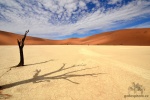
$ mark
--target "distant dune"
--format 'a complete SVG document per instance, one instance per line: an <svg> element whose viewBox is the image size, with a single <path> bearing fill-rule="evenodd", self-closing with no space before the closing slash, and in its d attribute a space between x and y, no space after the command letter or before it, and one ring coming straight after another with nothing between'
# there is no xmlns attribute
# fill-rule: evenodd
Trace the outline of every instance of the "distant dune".
<svg viewBox="0 0 150 100"><path fill-rule="evenodd" d="M28 36L27 37L25 43L25 44L30 45L63 45L67 44L72 45L105 45L150 45L150 28L141 28L139 29L127 29L114 31L102 33L87 37L83 38L71 38L63 40L52 40L39 38ZM0 31L0 45L16 45L17 43L17 39L19 39L23 36L18 34L8 32Z"/></svg>
<svg viewBox="0 0 150 100"><path fill-rule="evenodd" d="M24 36L17 34L8 32L0 31L0 45L16 45L17 43L17 39L20 39ZM28 36L27 37L25 41L25 44L30 45L40 45L53 44L57 44L57 41L53 40L51 40L39 38Z"/></svg>

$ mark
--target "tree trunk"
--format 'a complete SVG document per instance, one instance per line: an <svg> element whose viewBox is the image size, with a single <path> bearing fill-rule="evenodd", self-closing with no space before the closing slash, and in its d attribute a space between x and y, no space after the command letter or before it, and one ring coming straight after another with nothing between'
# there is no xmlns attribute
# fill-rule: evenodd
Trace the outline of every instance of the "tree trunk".
<svg viewBox="0 0 150 100"><path fill-rule="evenodd" d="M19 47L20 55L20 64L19 62L18 66L24 66L24 57L23 52L23 48Z"/></svg>
<svg viewBox="0 0 150 100"><path fill-rule="evenodd" d="M24 36L21 40L17 40L19 48L20 54L20 61L18 65L17 66L17 67L22 66L24 66L24 56L23 51L24 43L26 36L29 31L30 30L26 31Z"/></svg>

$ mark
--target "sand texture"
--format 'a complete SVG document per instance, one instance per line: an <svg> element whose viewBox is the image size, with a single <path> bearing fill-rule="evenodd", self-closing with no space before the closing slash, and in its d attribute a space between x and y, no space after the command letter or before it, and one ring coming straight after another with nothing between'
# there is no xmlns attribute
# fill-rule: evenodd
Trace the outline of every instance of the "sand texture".
<svg viewBox="0 0 150 100"><path fill-rule="evenodd" d="M30 46L25 45L24 50L25 66L21 67L13 68L8 72L9 68L19 63L19 50L18 46L0 46L0 86L3 86L1 92L0 99L4 99L8 96L8 100L150 100L150 50L150 46L107 46L69 45L42 45ZM149 97L123 97L130 92L130 95L141 95L141 91L137 91L137 93L131 90L129 91L128 88L132 88L133 81L136 84L142 85L143 95L148 95Z"/></svg>

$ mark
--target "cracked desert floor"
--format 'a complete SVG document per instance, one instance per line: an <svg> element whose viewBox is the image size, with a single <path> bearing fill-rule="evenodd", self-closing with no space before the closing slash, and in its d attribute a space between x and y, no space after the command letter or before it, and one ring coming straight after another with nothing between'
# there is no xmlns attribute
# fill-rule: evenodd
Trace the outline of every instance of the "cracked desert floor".
<svg viewBox="0 0 150 100"><path fill-rule="evenodd" d="M25 45L24 52L25 66L10 69L10 67L17 65L19 62L19 50L18 46L0 46L0 86L3 86L2 93L12 95L7 99L12 100L150 100L150 46L105 46L96 45L98 46L86 45L37 45L33 46ZM143 96L147 95L149 97L124 97L127 95L141 95L141 91L135 92L127 88L134 88L133 83L137 84L142 85L140 90L143 90ZM2 94L0 99L5 99Z"/></svg>

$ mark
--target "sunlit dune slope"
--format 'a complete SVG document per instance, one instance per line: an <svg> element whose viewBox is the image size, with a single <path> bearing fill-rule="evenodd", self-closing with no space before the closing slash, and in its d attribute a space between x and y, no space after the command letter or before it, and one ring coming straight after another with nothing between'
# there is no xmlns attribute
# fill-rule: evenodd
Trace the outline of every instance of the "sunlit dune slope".
<svg viewBox="0 0 150 100"><path fill-rule="evenodd" d="M143 28L139 29L127 29L114 31L102 33L98 34L83 38L71 38L63 40L52 40L39 38L27 36L26 42L25 43L29 45L59 45L63 44L76 45L109 45L150 45L150 28ZM8 32L0 31L0 45L16 45L17 43L17 39L19 39L23 36L20 35Z"/></svg>

